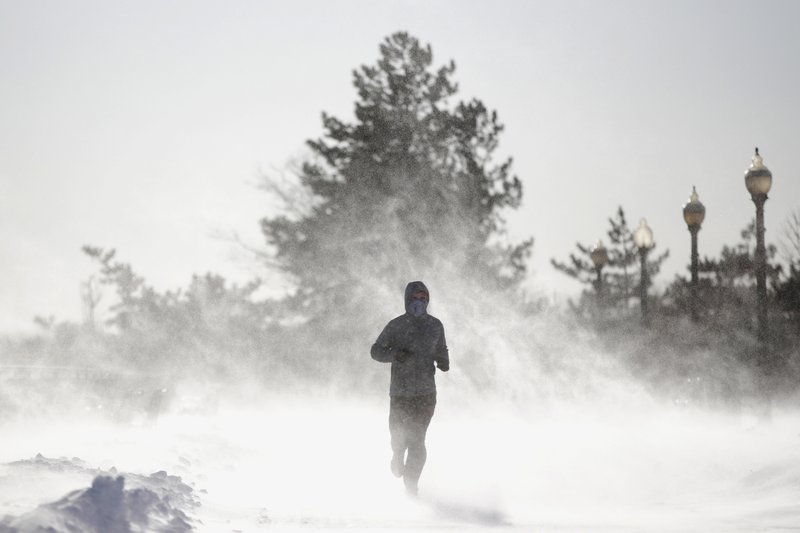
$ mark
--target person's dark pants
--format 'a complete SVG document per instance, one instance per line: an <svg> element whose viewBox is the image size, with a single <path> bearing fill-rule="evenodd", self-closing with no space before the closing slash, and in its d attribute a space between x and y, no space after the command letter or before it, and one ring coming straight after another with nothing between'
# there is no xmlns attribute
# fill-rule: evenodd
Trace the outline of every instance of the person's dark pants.
<svg viewBox="0 0 800 533"><path fill-rule="evenodd" d="M403 474L406 487L416 491L416 486L427 457L425 442L426 432L434 412L436 401L436 393L427 395L410 397L390 396L390 409L389 422L391 438L391 446L394 455L402 459L408 449L408 453Z"/></svg>

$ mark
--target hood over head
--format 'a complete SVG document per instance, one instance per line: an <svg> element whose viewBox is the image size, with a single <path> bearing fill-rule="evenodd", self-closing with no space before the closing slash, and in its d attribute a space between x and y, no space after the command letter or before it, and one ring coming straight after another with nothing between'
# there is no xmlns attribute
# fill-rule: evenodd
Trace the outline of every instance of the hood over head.
<svg viewBox="0 0 800 533"><path fill-rule="evenodd" d="M428 296L428 303L430 303L430 295L429 291L425 285L422 281L412 281L406 286L405 293L405 308L407 313L414 314L410 308L411 299L413 294L418 291L424 291Z"/></svg>

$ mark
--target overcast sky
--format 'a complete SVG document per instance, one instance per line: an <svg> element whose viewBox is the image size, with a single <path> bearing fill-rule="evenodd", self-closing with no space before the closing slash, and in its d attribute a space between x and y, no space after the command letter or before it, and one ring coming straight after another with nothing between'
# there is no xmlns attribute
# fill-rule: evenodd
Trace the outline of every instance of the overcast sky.
<svg viewBox="0 0 800 533"><path fill-rule="evenodd" d="M262 243L257 220L271 212L267 197L256 188L259 172L279 172L304 151L304 140L320 135L322 110L350 120L356 95L350 81L353 68L376 60L380 41L402 29L432 44L436 65L455 59L461 99L476 97L497 111L506 128L499 151L515 158L514 169L525 185L523 207L509 218L513 238L535 237L530 286L546 296L574 294L580 287L548 265L551 257L565 259L577 240L588 244L605 234L608 217L622 204L632 224L646 216L660 248L672 252L658 281L664 285L687 267L690 239L680 212L695 184L708 212L700 237L701 254L717 255L723 244L734 244L755 211L742 179L756 145L775 178L766 210L767 240L774 243L782 222L800 203L800 31L800 1L585 1L521 2L413 1L42 1L0 1L0 333L28 329L35 314L73 320L80 317L79 286L94 270L79 248L86 243L111 248L159 289L184 287L194 272L216 271L239 283L264 271L224 237L235 233L254 246Z"/></svg>

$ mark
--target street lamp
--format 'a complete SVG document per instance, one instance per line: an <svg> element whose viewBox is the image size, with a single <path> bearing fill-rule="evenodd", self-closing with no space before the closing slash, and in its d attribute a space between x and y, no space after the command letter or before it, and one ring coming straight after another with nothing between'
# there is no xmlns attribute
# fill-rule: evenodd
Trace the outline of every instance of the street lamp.
<svg viewBox="0 0 800 533"><path fill-rule="evenodd" d="M761 342L765 341L767 336L767 305L766 282L766 253L764 241L764 204L768 197L767 194L772 186L772 174L763 163L763 159L760 155L758 148L755 148L755 154L752 158L751 167L745 172L745 185L756 207L756 236L755 267L757 294L757 307L758 337Z"/></svg>
<svg viewBox="0 0 800 533"><path fill-rule="evenodd" d="M590 257L595 267L596 276L595 286L598 302L600 305L602 296L602 270L608 262L609 257L606 249L603 244L602 240L598 239L595 245L590 252Z"/></svg>
<svg viewBox="0 0 800 533"><path fill-rule="evenodd" d="M691 235L691 300L690 304L692 321L696 323L699 319L698 312L698 297L697 293L698 283L698 252L697 235L700 229L705 216L705 207L700 201L694 185L693 190L689 200L683 207L683 216Z"/></svg>
<svg viewBox="0 0 800 533"><path fill-rule="evenodd" d="M643 323L646 325L648 321L647 292L648 277L647 274L647 255L653 244L653 233L645 219L641 219L639 226L635 231L633 235L634 242L639 251L641 263L640 292L640 303Z"/></svg>

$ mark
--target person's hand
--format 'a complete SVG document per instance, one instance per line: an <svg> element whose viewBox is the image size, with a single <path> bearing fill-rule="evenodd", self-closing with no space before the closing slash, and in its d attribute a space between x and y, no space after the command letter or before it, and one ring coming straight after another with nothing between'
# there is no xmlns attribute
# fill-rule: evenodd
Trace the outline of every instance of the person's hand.
<svg viewBox="0 0 800 533"><path fill-rule="evenodd" d="M437 359L436 364L439 370L443 372L447 372L449 369L449 362L444 360L438 360Z"/></svg>
<svg viewBox="0 0 800 533"><path fill-rule="evenodd" d="M401 362L401 363L406 361L412 354L410 351L404 348L400 348L395 351L395 353L394 357L396 361Z"/></svg>

